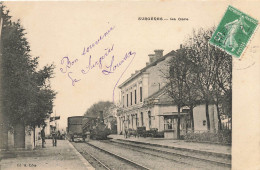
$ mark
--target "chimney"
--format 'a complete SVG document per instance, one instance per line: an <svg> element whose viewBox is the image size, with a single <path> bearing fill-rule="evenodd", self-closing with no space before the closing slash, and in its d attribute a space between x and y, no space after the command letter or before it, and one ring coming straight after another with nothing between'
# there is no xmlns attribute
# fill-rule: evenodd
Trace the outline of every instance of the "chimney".
<svg viewBox="0 0 260 170"><path fill-rule="evenodd" d="M149 65L149 62L146 62L146 66Z"/></svg>
<svg viewBox="0 0 260 170"><path fill-rule="evenodd" d="M151 63L155 61L156 59L156 58L155 54L151 54L147 55L149 56L149 62Z"/></svg>
<svg viewBox="0 0 260 170"><path fill-rule="evenodd" d="M135 72L135 75L138 71L137 69Z"/></svg>
<svg viewBox="0 0 260 170"><path fill-rule="evenodd" d="M180 44L180 48L181 50L183 46L181 45L183 44Z"/></svg>
<svg viewBox="0 0 260 170"><path fill-rule="evenodd" d="M134 74L133 72L131 75L131 78Z"/></svg>
<svg viewBox="0 0 260 170"><path fill-rule="evenodd" d="M165 50L158 49L153 51L155 52L155 60L159 59L159 58L163 57L163 51Z"/></svg>

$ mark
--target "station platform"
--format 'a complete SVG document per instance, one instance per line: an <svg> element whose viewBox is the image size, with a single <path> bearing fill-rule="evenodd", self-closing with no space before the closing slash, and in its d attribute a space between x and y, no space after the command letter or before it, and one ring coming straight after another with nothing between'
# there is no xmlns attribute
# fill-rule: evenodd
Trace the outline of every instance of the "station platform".
<svg viewBox="0 0 260 170"><path fill-rule="evenodd" d="M196 152L205 153L213 155L225 157L230 157L231 159L231 146L225 145L213 144L207 143L203 143L187 142L183 140L179 140L162 138L157 138L145 137L147 138L141 137L135 137L131 136L130 138L125 138L124 135L116 135L112 134L114 135L109 135L109 137L115 139L120 140L124 140L136 143L140 143L145 144L157 146L172 148L176 148L176 149L189 151Z"/></svg>
<svg viewBox="0 0 260 170"><path fill-rule="evenodd" d="M78 170L90 170L94 169L80 154L67 140L57 140L57 146L55 147L52 146L52 142L51 138L46 140L45 148L38 147L33 150L21 150L5 151L1 153L0 168L2 170L29 170L27 169L34 170L54 170L52 169L62 170L66 169L69 170L73 169Z"/></svg>

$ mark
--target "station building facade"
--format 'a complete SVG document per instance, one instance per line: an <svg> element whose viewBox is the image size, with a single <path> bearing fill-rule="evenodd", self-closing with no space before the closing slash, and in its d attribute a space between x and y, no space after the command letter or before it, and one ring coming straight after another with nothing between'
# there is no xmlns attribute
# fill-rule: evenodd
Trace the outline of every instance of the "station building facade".
<svg viewBox="0 0 260 170"><path fill-rule="evenodd" d="M162 74L169 72L169 62L175 54L174 50L163 56L163 50L154 50L155 54L149 54L149 63L146 63L146 67L136 72L119 86L121 98L120 106L117 112L117 130L118 134L124 134L126 129L130 129L135 130L139 127L145 127L146 131L155 128L160 132L164 132L164 138L177 138L177 119L178 117L177 106L173 104L171 99L166 92L167 85L167 81ZM193 109L194 119L194 130L203 131L207 131L207 126L205 112L205 105L199 105ZM182 108L181 113L181 135L182 135L191 129L189 112L187 108ZM218 129L217 114L216 107L213 105L209 105L209 110L211 129Z"/></svg>

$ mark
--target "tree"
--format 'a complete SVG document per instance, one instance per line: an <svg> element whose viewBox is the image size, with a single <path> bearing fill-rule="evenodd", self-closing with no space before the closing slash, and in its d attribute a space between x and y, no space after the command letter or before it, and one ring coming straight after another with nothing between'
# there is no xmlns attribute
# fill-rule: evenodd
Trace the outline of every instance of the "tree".
<svg viewBox="0 0 260 170"><path fill-rule="evenodd" d="M180 113L181 106L189 106L191 121L192 130L194 130L193 108L201 103L205 103L205 109L207 124L207 129L210 130L209 108L209 104L215 104L217 107L219 129L221 129L221 115L226 115L231 118L232 114L232 57L215 46L211 46L208 42L215 29L214 27L206 30L201 28L196 32L194 29L192 36L185 40L184 46L177 50L175 55L169 64L170 69L168 75L164 73L164 77L169 80L169 84L168 93L173 100L173 102L178 108L178 117L177 136L179 137L180 129L179 131Z"/></svg>
<svg viewBox="0 0 260 170"><path fill-rule="evenodd" d="M209 105L213 100L213 95L214 75L215 68L214 57L214 50L212 50L212 48L208 43L210 37L212 33L211 30L205 30L201 28L202 29L199 29L197 33L194 30L192 37L189 39L190 45L189 45L191 49L188 54L191 61L195 66L194 72L196 73L196 83L197 83L201 93L203 97L203 101L205 102L205 108L207 124L207 129L210 130L209 107L208 109Z"/></svg>
<svg viewBox="0 0 260 170"><path fill-rule="evenodd" d="M169 96L173 99L173 103L176 105L177 105L178 112L177 127L177 139L180 139L180 117L181 117L180 113L180 109L184 106L185 106L185 80L188 72L188 68L186 64L184 56L186 55L185 52L187 52L183 49L179 49L176 53L176 56L173 57L170 62L169 77L168 77L170 89L169 87L168 90L167 89Z"/></svg>
<svg viewBox="0 0 260 170"><path fill-rule="evenodd" d="M4 6L1 2L1 13L3 18L2 41L2 55L3 79L2 83L3 91L3 101L4 107L3 109L4 113L8 118L9 127L14 128L15 140L15 146L17 143L17 147L24 147L25 136L22 134L19 139L16 140L16 134L23 133L26 125L33 127L44 124L44 121L52 110L53 104L53 100L55 97L55 92L50 88L49 79L52 78L54 65L46 66L41 70L37 71L38 67L38 57L34 58L30 55L30 47L25 35L26 35L25 30L21 25L19 19L16 23L12 21L8 10L4 13ZM18 143L22 140L21 144ZM17 130L20 133L16 133Z"/></svg>
<svg viewBox="0 0 260 170"><path fill-rule="evenodd" d="M189 60L194 64L194 72L196 75L196 81L195 81L199 88L200 94L202 94L202 98L205 103L205 109L206 113L207 125L208 130L210 130L209 110L208 107L210 103L214 103L217 107L219 127L221 128L220 110L219 108L220 104L221 106L225 105L229 113L231 113L232 93L232 57L218 48L209 44L208 42L213 33L215 29L214 27L206 30L201 28L197 32L193 31L193 35L190 38L186 40L186 46L190 49L188 55ZM226 105L223 103L225 101Z"/></svg>
<svg viewBox="0 0 260 170"><path fill-rule="evenodd" d="M201 103L202 95L199 89L198 82L197 84L196 74L195 69L196 71L196 65L192 62L191 61L188 54L189 54L191 49L184 47L185 48L181 49L185 51L184 56L182 56L182 59L186 65L187 69L187 71L186 75L184 79L184 86L185 88L184 93L185 91L184 100L184 105L188 107L189 109L191 124L191 128L194 132L194 119L193 110L197 105Z"/></svg>
<svg viewBox="0 0 260 170"><path fill-rule="evenodd" d="M94 104L88 109L87 110L84 115L84 116L97 117L99 116L100 111L103 111L103 116L105 117L109 115L111 115L110 110L110 108L114 106L114 104L112 102L108 101L100 101Z"/></svg>
<svg viewBox="0 0 260 170"><path fill-rule="evenodd" d="M44 68L43 69L33 73L32 81L31 84L32 84L30 98L30 105L27 116L31 116L29 117L31 118L27 117L25 124L29 125L34 128L37 126L44 125L47 118L49 118L49 114L52 113L53 109L53 101L56 95L56 94L51 88L49 84L50 77L51 78L52 78L54 66L50 65L51 66L44 66Z"/></svg>
<svg viewBox="0 0 260 170"><path fill-rule="evenodd" d="M221 115L226 115L231 118L232 108L232 56L220 50L216 51L215 59L216 63L215 80L215 84L214 88L215 90L214 97L217 108L219 129L222 130L221 119Z"/></svg>
<svg viewBox="0 0 260 170"><path fill-rule="evenodd" d="M170 69L169 70L169 74L164 74L169 81L169 87L167 90L169 95L173 100L173 104L177 105L178 111L177 137L180 138L180 109L186 105L189 109L192 130L194 130L194 122L193 109L200 103L201 97L196 81L196 75L194 71L195 68L196 70L196 65L189 59L189 55L188 54L190 50L191 49L184 47L183 49L182 47L176 51L175 55L172 59L169 64Z"/></svg>

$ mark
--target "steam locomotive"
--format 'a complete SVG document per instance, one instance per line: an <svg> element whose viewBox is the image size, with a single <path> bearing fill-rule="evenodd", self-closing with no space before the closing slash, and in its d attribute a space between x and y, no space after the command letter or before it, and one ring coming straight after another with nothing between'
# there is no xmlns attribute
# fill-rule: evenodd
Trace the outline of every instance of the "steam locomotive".
<svg viewBox="0 0 260 170"><path fill-rule="evenodd" d="M99 116L94 117L88 116L79 116L69 117L68 120L68 126L67 130L68 138L71 140L69 141L74 141L75 138L82 138L83 141L85 141L89 134L90 139L95 139L100 140L107 139L107 137L110 133L110 131L106 126L104 123L103 114L103 112L101 111Z"/></svg>

